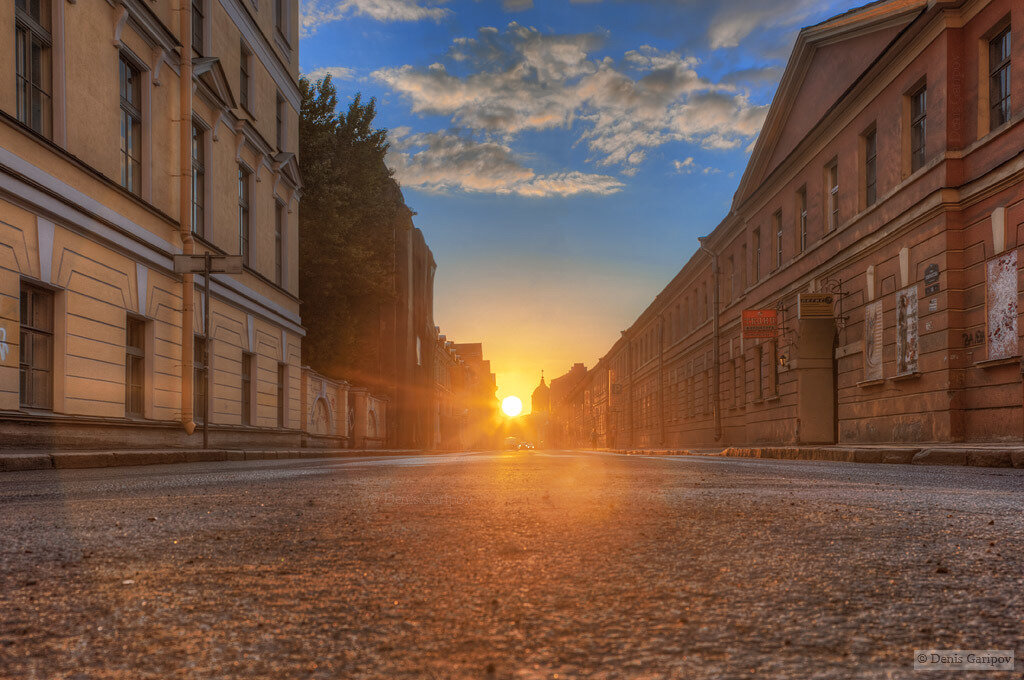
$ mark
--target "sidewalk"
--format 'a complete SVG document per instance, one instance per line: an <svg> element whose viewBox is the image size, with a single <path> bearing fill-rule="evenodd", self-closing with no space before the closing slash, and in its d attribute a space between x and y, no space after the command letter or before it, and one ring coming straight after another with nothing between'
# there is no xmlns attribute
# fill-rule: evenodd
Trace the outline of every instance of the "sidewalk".
<svg viewBox="0 0 1024 680"><path fill-rule="evenodd" d="M1011 468L1024 468L1024 445L1005 443L979 443L949 444L936 443L911 446L902 446L889 444L879 445L785 446L737 446L720 448L668 449L634 449L616 451L627 455L714 456L790 460L812 460L867 463L933 465Z"/></svg>
<svg viewBox="0 0 1024 680"><path fill-rule="evenodd" d="M394 456L419 454L423 452L412 450L380 449L330 449L302 448L298 449L254 449L240 450L218 449L199 450L193 449L84 451L20 452L0 452L0 472L9 471L51 469L91 468L201 462L294 459L341 458L369 456Z"/></svg>

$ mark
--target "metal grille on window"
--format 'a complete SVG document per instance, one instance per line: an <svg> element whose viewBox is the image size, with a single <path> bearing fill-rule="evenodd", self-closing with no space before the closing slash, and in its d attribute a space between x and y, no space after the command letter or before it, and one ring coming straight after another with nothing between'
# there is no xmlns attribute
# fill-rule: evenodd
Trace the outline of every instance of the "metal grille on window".
<svg viewBox="0 0 1024 680"><path fill-rule="evenodd" d="M1000 126L1009 120L1011 115L1010 102L1010 90L1011 62L1010 56L1011 38L1010 27L1006 26L989 44L990 90L990 102L991 110L990 127L994 129Z"/></svg>
<svg viewBox="0 0 1024 680"><path fill-rule="evenodd" d="M50 3L45 0L15 0L15 38L16 108L18 120L44 136L51 136L52 115L51 108L52 75L51 64Z"/></svg>
<svg viewBox="0 0 1024 680"><path fill-rule="evenodd" d="M120 97L121 183L128 190L139 195L141 191L141 81L140 72L121 55L119 63Z"/></svg>
<svg viewBox="0 0 1024 680"><path fill-rule="evenodd" d="M130 317L126 321L126 339L125 343L126 359L125 388L126 388L125 403L126 414L140 417L144 415L144 375L145 353L145 321Z"/></svg>
<svg viewBox="0 0 1024 680"><path fill-rule="evenodd" d="M52 408L53 339L53 296L51 292L36 287L22 284L20 296L20 404L26 407L48 409Z"/></svg>

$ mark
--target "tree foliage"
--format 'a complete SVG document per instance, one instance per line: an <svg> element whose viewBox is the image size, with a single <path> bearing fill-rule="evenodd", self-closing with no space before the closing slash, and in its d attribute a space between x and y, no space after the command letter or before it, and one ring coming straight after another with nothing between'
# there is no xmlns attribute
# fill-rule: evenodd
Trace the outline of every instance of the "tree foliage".
<svg viewBox="0 0 1024 680"><path fill-rule="evenodd" d="M338 113L338 95L329 75L314 83L301 78L300 167L304 184L299 223L299 260L301 311L307 335L303 342L303 360L316 370L331 377L357 379L376 374L380 307L394 298L393 279L394 226L405 203L384 161L388 146L386 130L373 128L376 106L374 98L364 103L358 93L344 112Z"/></svg>

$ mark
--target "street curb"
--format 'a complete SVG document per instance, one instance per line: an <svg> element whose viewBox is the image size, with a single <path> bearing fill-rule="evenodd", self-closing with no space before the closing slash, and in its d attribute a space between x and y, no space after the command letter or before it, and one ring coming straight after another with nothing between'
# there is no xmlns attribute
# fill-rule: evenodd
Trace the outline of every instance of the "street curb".
<svg viewBox="0 0 1024 680"><path fill-rule="evenodd" d="M877 464L901 464L1003 468L1024 468L1024 450L1010 449L962 447L936 447L932 448L908 447L888 447L793 446L789 447L728 447L716 451L677 449L628 449L615 452L628 455L667 456L700 456L789 460L812 460Z"/></svg>
<svg viewBox="0 0 1024 680"><path fill-rule="evenodd" d="M0 453L0 472L54 469L78 469L206 462L299 459L345 458L369 456L393 456L447 453L389 449L269 449L247 450L213 449L200 450L188 449L160 450L78 451L57 451L49 453Z"/></svg>

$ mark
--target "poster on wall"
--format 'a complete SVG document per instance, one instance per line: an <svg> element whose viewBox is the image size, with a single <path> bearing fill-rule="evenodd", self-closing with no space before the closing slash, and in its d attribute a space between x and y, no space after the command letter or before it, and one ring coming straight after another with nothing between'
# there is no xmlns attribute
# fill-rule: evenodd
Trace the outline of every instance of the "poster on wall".
<svg viewBox="0 0 1024 680"><path fill-rule="evenodd" d="M1018 354L1017 315L1018 282L1017 265L1017 251L1013 250L987 262L986 304L987 310L987 337L988 359L993 360L1013 357Z"/></svg>
<svg viewBox="0 0 1024 680"><path fill-rule="evenodd" d="M883 315L882 299L865 305L864 357L864 381L882 380L883 376Z"/></svg>
<svg viewBox="0 0 1024 680"><path fill-rule="evenodd" d="M915 284L897 292L897 335L896 339L897 361L897 375L906 375L918 372L918 310L917 289Z"/></svg>

